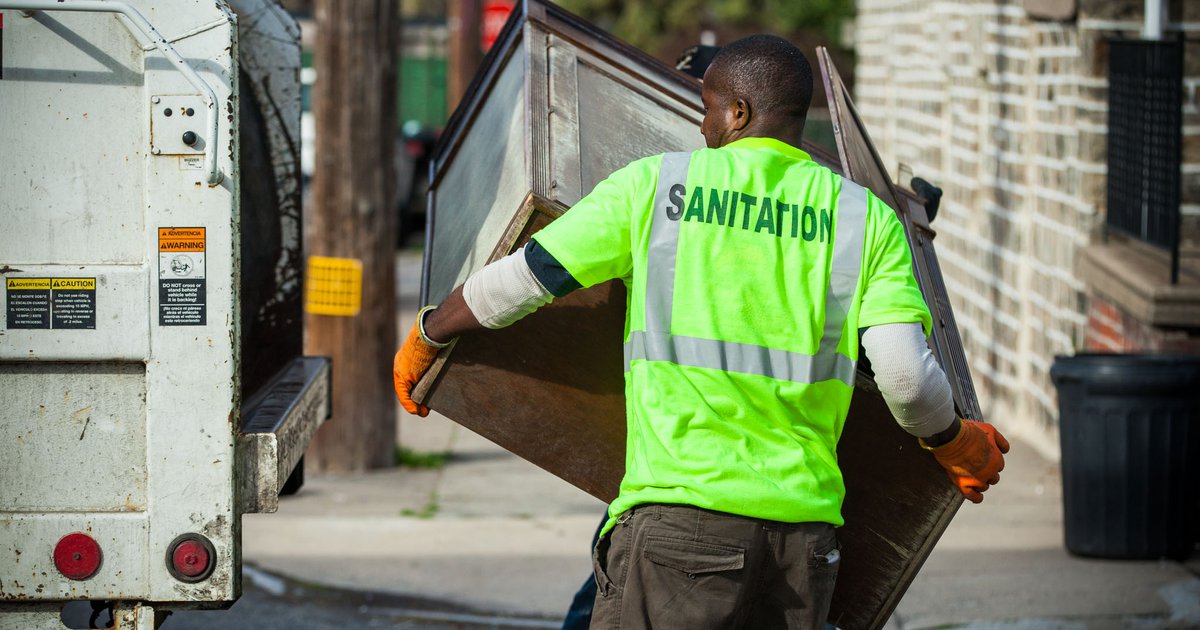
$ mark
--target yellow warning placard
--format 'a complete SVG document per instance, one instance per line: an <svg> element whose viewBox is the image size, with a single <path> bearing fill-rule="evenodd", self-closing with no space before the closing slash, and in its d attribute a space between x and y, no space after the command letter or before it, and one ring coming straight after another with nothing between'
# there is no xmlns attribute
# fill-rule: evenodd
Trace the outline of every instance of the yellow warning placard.
<svg viewBox="0 0 1200 630"><path fill-rule="evenodd" d="M95 330L97 317L96 277L62 278L48 277L44 278L10 277L5 280L6 294L5 326L9 329L40 329L47 330L84 329Z"/></svg>
<svg viewBox="0 0 1200 630"><path fill-rule="evenodd" d="M50 288L57 290L83 290L94 291L96 287L96 283L95 278L52 278Z"/></svg>
<svg viewBox="0 0 1200 630"><path fill-rule="evenodd" d="M8 278L6 285L8 290L41 290L43 291L51 289L51 278Z"/></svg>
<svg viewBox="0 0 1200 630"><path fill-rule="evenodd" d="M305 311L315 314L339 316L356 316L361 308L362 284L362 264L360 260L353 259L312 256L308 258L307 276L305 280Z"/></svg>
<svg viewBox="0 0 1200 630"><path fill-rule="evenodd" d="M159 249L160 253L171 252L205 252L206 228L202 227L160 227L158 231Z"/></svg>

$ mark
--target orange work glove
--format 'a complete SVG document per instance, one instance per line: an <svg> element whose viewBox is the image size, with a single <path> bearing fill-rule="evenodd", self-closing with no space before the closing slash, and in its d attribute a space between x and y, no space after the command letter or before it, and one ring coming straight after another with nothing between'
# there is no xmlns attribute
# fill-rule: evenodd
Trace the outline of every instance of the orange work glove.
<svg viewBox="0 0 1200 630"><path fill-rule="evenodd" d="M1004 467L1004 454L1009 451L1010 445L1003 435L990 424L962 419L960 430L956 437L944 445L931 447L921 441L922 446L933 453L936 459L945 469L950 479L967 499L977 504L983 501L982 493L999 481L1000 473Z"/></svg>
<svg viewBox="0 0 1200 630"><path fill-rule="evenodd" d="M433 363L440 348L426 342L422 337L420 327L422 318L426 311L424 309L419 315L405 341L394 357L393 374L395 391L402 406L409 413L424 417L429 413L428 407L415 403L411 398L412 391L416 384Z"/></svg>

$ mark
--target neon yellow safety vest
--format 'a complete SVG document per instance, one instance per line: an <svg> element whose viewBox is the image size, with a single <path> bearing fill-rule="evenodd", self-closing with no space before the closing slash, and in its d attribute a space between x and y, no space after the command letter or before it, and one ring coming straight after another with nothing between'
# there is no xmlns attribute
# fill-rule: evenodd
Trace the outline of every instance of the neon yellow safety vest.
<svg viewBox="0 0 1200 630"><path fill-rule="evenodd" d="M614 173L564 215L533 237L584 287L621 277L629 288L625 340L625 387L628 421L626 472L607 527L625 510L642 503L683 504L775 521L843 523L840 511L845 491L835 452L854 389L859 328L892 323L921 322L928 334L932 319L913 276L907 239L894 212L862 187L813 162L805 152L770 138L745 138L721 148L645 157Z"/></svg>

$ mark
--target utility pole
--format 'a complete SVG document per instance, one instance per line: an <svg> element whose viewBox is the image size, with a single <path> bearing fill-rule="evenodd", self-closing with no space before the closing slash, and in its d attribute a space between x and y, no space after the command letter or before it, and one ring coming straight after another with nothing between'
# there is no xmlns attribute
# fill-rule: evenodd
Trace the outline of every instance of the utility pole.
<svg viewBox="0 0 1200 630"><path fill-rule="evenodd" d="M355 471L392 465L396 440L396 409L391 374L392 357L396 347L396 309L394 256L396 232L394 145L397 128L397 78L399 27L399 0L316 0L314 64L317 74L313 92L313 109L316 133L315 164L305 250L311 256L345 259L346 266L361 262L361 308L354 314L336 315L314 314L311 298L306 306L306 354L332 356L333 412L308 449L305 460L317 471ZM310 257L306 292L320 284Z"/></svg>
<svg viewBox="0 0 1200 630"><path fill-rule="evenodd" d="M482 0L448 0L449 46L447 99L448 111L453 111L458 105L473 77L482 62L483 54L480 41L482 12Z"/></svg>

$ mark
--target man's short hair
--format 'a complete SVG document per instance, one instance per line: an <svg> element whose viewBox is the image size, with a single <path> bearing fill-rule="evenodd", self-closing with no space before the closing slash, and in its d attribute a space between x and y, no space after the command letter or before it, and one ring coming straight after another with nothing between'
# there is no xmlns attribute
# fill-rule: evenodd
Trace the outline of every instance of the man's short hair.
<svg viewBox="0 0 1200 630"><path fill-rule="evenodd" d="M744 99L752 104L756 115L788 117L804 121L812 98L813 80L811 66L803 53L788 41L778 36L760 34L739 39L720 49L712 61L707 79L719 91L728 97Z"/></svg>

